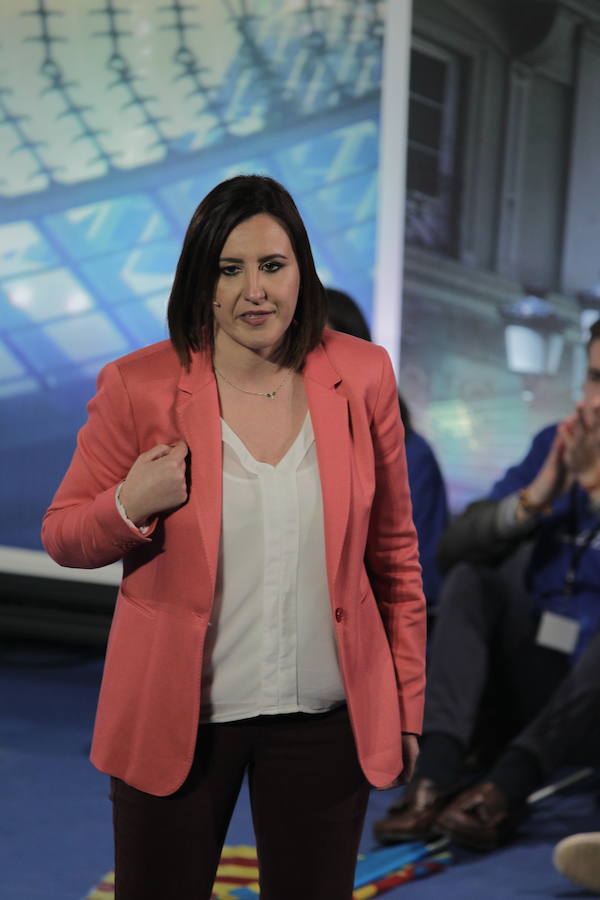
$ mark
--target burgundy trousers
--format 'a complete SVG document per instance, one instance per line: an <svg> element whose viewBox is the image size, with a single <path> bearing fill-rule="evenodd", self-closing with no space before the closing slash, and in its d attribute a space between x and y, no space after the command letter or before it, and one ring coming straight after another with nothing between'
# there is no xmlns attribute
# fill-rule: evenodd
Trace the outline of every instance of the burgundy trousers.
<svg viewBox="0 0 600 900"><path fill-rule="evenodd" d="M111 793L115 841L115 900L209 900L222 847L244 775L247 771L259 864L261 900L351 900L357 854L370 788L360 768L346 707L328 713L263 716L238 722L200 725L196 755L189 776L179 790L165 798L146 794L113 777Z"/></svg>

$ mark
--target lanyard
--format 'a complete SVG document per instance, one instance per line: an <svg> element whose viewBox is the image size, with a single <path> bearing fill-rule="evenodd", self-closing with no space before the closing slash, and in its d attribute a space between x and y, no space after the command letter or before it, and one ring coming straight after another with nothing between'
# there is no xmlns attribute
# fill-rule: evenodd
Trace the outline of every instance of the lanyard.
<svg viewBox="0 0 600 900"><path fill-rule="evenodd" d="M585 539L580 545L575 544L578 532L577 499L576 487L574 484L571 489L570 504L570 531L573 543L573 548L569 568L565 576L563 588L563 593L567 596L572 596L575 591L575 582L577 573L582 557L591 544L594 539L600 532L600 521L594 528L590 530Z"/></svg>

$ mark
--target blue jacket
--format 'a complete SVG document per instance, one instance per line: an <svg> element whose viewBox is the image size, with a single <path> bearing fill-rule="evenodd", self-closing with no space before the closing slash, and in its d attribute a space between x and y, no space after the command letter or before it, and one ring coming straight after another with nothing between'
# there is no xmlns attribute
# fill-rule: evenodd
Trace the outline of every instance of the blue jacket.
<svg viewBox="0 0 600 900"><path fill-rule="evenodd" d="M413 511L413 518L418 537L420 559L423 577L423 586L429 608L435 605L442 577L436 563L436 553L438 541L448 522L448 507L445 486L439 466L433 451L427 441L417 432L411 430L407 432L405 441L408 475Z"/></svg>
<svg viewBox="0 0 600 900"><path fill-rule="evenodd" d="M574 656L578 656L600 624L600 531L600 518L592 511L587 493L576 484L570 492L555 502L553 512L541 520L534 534L534 546L527 573L528 587L534 604L539 611L547 610L579 620L581 630ZM526 456L519 464L509 468L501 479L495 483L490 494L491 499L499 500L529 485L545 461L555 435L557 426L553 425L542 430L536 435ZM593 535L590 545L582 553L576 568L576 577L572 595L565 594L565 577L571 566L574 556L589 539Z"/></svg>

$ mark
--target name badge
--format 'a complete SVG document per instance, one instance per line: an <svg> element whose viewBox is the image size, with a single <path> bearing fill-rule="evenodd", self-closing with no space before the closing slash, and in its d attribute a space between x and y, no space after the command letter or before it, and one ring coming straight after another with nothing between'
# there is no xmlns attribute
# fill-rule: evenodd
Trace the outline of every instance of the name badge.
<svg viewBox="0 0 600 900"><path fill-rule="evenodd" d="M547 611L542 614L536 637L536 644L568 654L573 653L578 640L580 629L580 622L567 617Z"/></svg>

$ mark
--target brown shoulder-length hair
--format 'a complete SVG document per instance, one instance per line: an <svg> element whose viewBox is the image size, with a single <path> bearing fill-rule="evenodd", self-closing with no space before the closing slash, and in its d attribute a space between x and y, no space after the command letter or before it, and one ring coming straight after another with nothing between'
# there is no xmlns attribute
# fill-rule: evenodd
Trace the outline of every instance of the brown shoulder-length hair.
<svg viewBox="0 0 600 900"><path fill-rule="evenodd" d="M296 257L300 275L299 295L293 323L288 330L274 360L280 365L300 370L308 353L319 344L326 319L325 293L316 271L306 229L293 199L283 186L269 177L257 175L241 175L222 182L210 191L195 210L186 232L169 299L167 317L171 341L183 366L189 370L192 352L214 348L213 303L216 285L219 275L219 257L229 233L242 222L260 213L265 213L275 218L286 230Z"/></svg>

